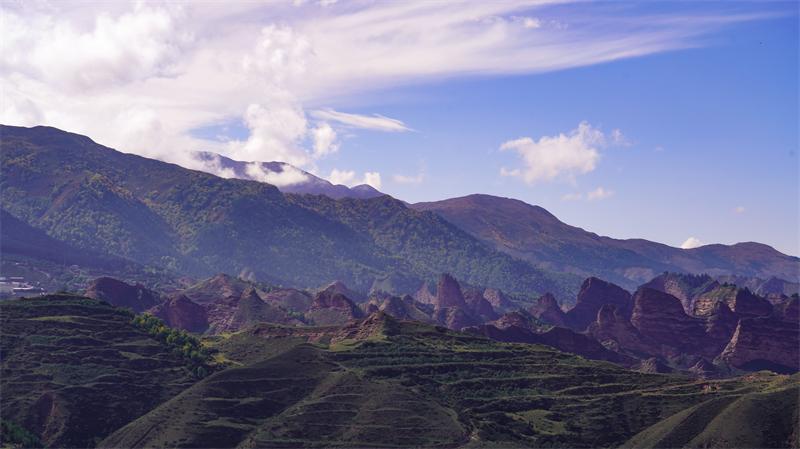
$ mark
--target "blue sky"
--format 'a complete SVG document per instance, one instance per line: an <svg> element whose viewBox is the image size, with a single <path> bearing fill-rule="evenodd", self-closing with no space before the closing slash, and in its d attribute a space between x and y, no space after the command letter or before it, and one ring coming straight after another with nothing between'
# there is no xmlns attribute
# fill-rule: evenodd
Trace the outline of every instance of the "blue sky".
<svg viewBox="0 0 800 449"><path fill-rule="evenodd" d="M481 192L516 198L545 207L567 223L617 238L641 237L673 245L760 241L797 256L800 197L798 193L798 2L620 2L535 4L523 1L473 3L308 1L277 3L180 3L47 5L2 4L7 33L2 50L2 123L23 125L46 124L85 134L115 148L214 172L214 167L199 166L190 156L193 150L213 150L241 160L282 160L336 182L355 184L367 181L395 197L416 203Z"/></svg>

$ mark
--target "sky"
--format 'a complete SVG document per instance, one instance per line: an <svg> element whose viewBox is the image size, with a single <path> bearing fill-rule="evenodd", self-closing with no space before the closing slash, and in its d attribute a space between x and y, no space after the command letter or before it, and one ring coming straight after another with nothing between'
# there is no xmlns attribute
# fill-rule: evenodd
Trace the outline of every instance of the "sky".
<svg viewBox="0 0 800 449"><path fill-rule="evenodd" d="M194 158L193 151L212 151L243 161L283 161L339 184L368 183L407 202L430 201L476 193L511 197L542 206L567 223L616 238L644 238L676 246L759 241L794 256L800 254L800 219L798 79L798 2L575 2L571 1L405 2L309 0L280 2L0 2L0 123L23 126L47 125L87 135L107 146L226 176L219 168Z"/></svg>

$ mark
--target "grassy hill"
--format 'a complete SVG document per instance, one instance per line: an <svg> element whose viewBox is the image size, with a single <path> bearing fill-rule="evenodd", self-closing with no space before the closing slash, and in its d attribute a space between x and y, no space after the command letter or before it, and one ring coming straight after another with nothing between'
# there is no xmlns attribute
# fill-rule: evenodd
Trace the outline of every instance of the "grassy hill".
<svg viewBox="0 0 800 449"><path fill-rule="evenodd" d="M102 302L69 295L53 295L32 299L0 301L0 343L2 374L0 378L1 418L39 437L44 444L53 447L92 447L108 434L172 397L196 381L183 359L168 346L133 324L131 314Z"/></svg>
<svg viewBox="0 0 800 449"><path fill-rule="evenodd" d="M415 322L401 322L384 315L372 315L358 326L317 328L296 331L271 325L216 339L215 346L239 366L210 376L107 438L101 447L198 446L212 444L219 447L611 447L621 445L638 433L686 409L716 398L741 398L774 388L779 382L797 386L797 379L760 373L746 379L698 380L676 375L645 374L565 354L544 346L500 343ZM736 430L723 428L723 435Z"/></svg>
<svg viewBox="0 0 800 449"><path fill-rule="evenodd" d="M528 264L494 250L433 214L416 212L387 197L336 201L323 197L286 197L271 184L223 178L130 154L125 154L97 144L87 137L45 127L26 128L2 126L0 145L0 205L14 217L58 240L83 250L123 257L144 265L161 267L194 276L208 276L218 272L235 273L250 271L259 279L303 287L315 287L338 279L363 292L377 280L389 278L404 279L405 289L446 271L470 283L478 283L513 293L533 296L548 290L565 297L572 295L580 279L545 273Z"/></svg>

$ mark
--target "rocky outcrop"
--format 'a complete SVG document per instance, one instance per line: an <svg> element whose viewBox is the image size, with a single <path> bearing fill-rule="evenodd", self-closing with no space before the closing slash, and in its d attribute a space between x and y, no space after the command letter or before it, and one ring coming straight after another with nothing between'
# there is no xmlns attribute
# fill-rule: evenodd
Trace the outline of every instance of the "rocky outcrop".
<svg viewBox="0 0 800 449"><path fill-rule="evenodd" d="M521 310L516 310L518 311L508 312L497 319L487 324L490 324L500 329L504 329L512 327L518 327L537 332L543 332L549 329L551 326L545 323L528 312Z"/></svg>
<svg viewBox="0 0 800 449"><path fill-rule="evenodd" d="M466 303L460 286L457 280L448 274L442 274L439 278L437 285L435 300L435 304L436 308L444 308L453 307L466 308Z"/></svg>
<svg viewBox="0 0 800 449"><path fill-rule="evenodd" d="M683 353L693 353L703 346L705 335L705 327L703 321L685 314L680 300L672 295L650 288L640 288L633 297L634 304L630 321L642 336L662 346L666 352L664 355L675 355Z"/></svg>
<svg viewBox="0 0 800 449"><path fill-rule="evenodd" d="M85 295L91 298L105 301L117 307L129 308L135 312L140 313L155 306L160 303L162 299L159 294L146 288L140 284L131 285L117 279L109 277L100 277L91 282L85 291Z"/></svg>
<svg viewBox="0 0 800 449"><path fill-rule="evenodd" d="M640 361L635 367L636 370L640 372L652 374L661 373L668 373L674 371L670 367L661 360L655 357L653 357Z"/></svg>
<svg viewBox="0 0 800 449"><path fill-rule="evenodd" d="M701 295L696 299L693 307L695 316L708 316L713 312L718 302L724 302L730 310L734 312L739 316L744 317L766 316L772 314L772 304L768 301L753 293L748 288L740 289L733 285L723 285Z"/></svg>
<svg viewBox="0 0 800 449"><path fill-rule="evenodd" d="M494 320L498 318L498 314L497 314L489 301L485 299L481 290L475 289L469 289L464 292L464 297L467 307L477 319L483 322Z"/></svg>
<svg viewBox="0 0 800 449"><path fill-rule="evenodd" d="M329 284L322 289L324 292L325 290L340 294L355 302L361 302L366 299L363 295L350 289L341 281L337 280Z"/></svg>
<svg viewBox="0 0 800 449"><path fill-rule="evenodd" d="M411 296L407 295L400 297L389 295L379 303L377 310L385 313L397 319L404 320L410 320L426 322L432 322L431 318L423 309L424 305L417 303Z"/></svg>
<svg viewBox="0 0 800 449"><path fill-rule="evenodd" d="M484 298L491 304L494 309L501 312L507 310L513 306L513 304L505 294L500 290L492 288L486 288L483 293Z"/></svg>
<svg viewBox="0 0 800 449"><path fill-rule="evenodd" d="M149 310L149 313L159 318L170 327L196 333L204 333L209 327L208 315L204 307L194 302L184 295L180 294L173 297Z"/></svg>
<svg viewBox="0 0 800 449"><path fill-rule="evenodd" d="M566 327L567 320L566 315L560 307L554 296L549 292L537 299L534 305L527 310L535 317L543 321L556 326Z"/></svg>
<svg viewBox="0 0 800 449"><path fill-rule="evenodd" d="M588 327L587 334L592 336L606 347L615 351L639 357L649 357L660 353L659 346L648 338L642 335L637 328L633 326L629 319L614 306L606 304L599 310L596 321Z"/></svg>
<svg viewBox="0 0 800 449"><path fill-rule="evenodd" d="M436 322L440 323L450 329L455 330L460 330L466 327L478 325L481 322L468 312L465 308L459 307L447 307L445 308L439 308L435 309L433 317Z"/></svg>
<svg viewBox="0 0 800 449"><path fill-rule="evenodd" d="M344 295L335 291L335 289L326 289L316 294L309 309L305 314L307 321L319 325L332 325L343 324L354 319L362 318L364 314L351 300Z"/></svg>
<svg viewBox="0 0 800 449"><path fill-rule="evenodd" d="M652 288L672 295L680 300L685 312L691 315L694 309L694 302L697 297L714 289L721 284L706 274L697 275L680 273L673 273L665 272L642 286L643 287Z"/></svg>
<svg viewBox="0 0 800 449"><path fill-rule="evenodd" d="M626 314L630 310L631 294L620 287L613 284L594 277L591 277L585 280L578 295L575 306L566 313L567 325L576 330L581 331L585 330L595 319L599 310L602 306L607 304L616 306L618 310Z"/></svg>
<svg viewBox="0 0 800 449"><path fill-rule="evenodd" d="M719 359L734 367L747 370L754 370L767 369L782 373L793 373L800 370L800 357L797 352L800 345L797 323L766 317L759 318L745 318L740 320L730 341L724 349Z"/></svg>
<svg viewBox="0 0 800 449"><path fill-rule="evenodd" d="M223 273L220 273L193 286L183 291L182 293L200 305L211 303L221 298L239 298L244 290L249 286L248 282L242 280Z"/></svg>
<svg viewBox="0 0 800 449"><path fill-rule="evenodd" d="M419 302L425 304L434 304L436 301L436 295L431 292L427 282L423 282L419 289L413 294L414 299Z"/></svg>
<svg viewBox="0 0 800 449"><path fill-rule="evenodd" d="M307 310L310 306L313 298L306 292L290 288L282 289L273 290L261 296L264 301L274 305L282 307L288 310L301 313Z"/></svg>
<svg viewBox="0 0 800 449"><path fill-rule="evenodd" d="M719 353L727 344L734 332L739 321L738 315L731 311L725 302L718 302L715 308L707 318L706 323L706 334L711 343L715 348L714 352Z"/></svg>

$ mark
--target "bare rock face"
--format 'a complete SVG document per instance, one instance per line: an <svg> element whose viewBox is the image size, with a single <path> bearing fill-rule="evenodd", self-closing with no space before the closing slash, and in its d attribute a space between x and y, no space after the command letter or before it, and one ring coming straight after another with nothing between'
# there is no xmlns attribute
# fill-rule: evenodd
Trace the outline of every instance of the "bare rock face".
<svg viewBox="0 0 800 449"><path fill-rule="evenodd" d="M730 310L734 312L739 316L746 316L750 317L761 316L766 316L772 313L772 304L768 301L753 293L748 288L740 289L733 285L723 285L714 289L699 296L695 301L694 306L694 315L702 317L711 315L719 302L724 302Z"/></svg>
<svg viewBox="0 0 800 449"><path fill-rule="evenodd" d="M355 302L360 302L366 299L363 295L350 289L341 281L337 280L327 285L323 290L329 290L335 293L340 294Z"/></svg>
<svg viewBox="0 0 800 449"><path fill-rule="evenodd" d="M552 294L548 293L540 297L533 306L531 306L528 310L533 316L541 320L556 326L566 327L567 320L566 315L560 307Z"/></svg>
<svg viewBox="0 0 800 449"><path fill-rule="evenodd" d="M157 305L162 302L162 298L155 292L150 290L139 284L131 285L111 277L101 277L92 281L85 292L85 296L91 298L105 301L117 307L129 308L135 312L140 313Z"/></svg>
<svg viewBox="0 0 800 449"><path fill-rule="evenodd" d="M432 321L428 314L423 309L423 305L414 300L411 296L407 295L400 297L390 295L381 301L377 310L383 312L397 319L404 320L411 320L425 322L430 322Z"/></svg>
<svg viewBox="0 0 800 449"><path fill-rule="evenodd" d="M298 290L290 288L285 289L274 290L263 295L262 298L265 302L296 312L305 312L310 306L313 298L308 293Z"/></svg>
<svg viewBox="0 0 800 449"><path fill-rule="evenodd" d="M514 327L518 327L536 332L548 329L550 326L546 324L528 312L521 310L517 310L503 315L497 319L489 323L499 329L504 329Z"/></svg>
<svg viewBox="0 0 800 449"><path fill-rule="evenodd" d="M642 286L652 288L672 295L680 300L685 312L690 315L694 309L694 302L697 297L718 287L720 284L707 274L697 275L678 273L663 273Z"/></svg>
<svg viewBox="0 0 800 449"><path fill-rule="evenodd" d="M483 293L484 298L490 303L495 310L503 311L513 307L513 305L506 295L501 291L497 289L491 288L486 288Z"/></svg>
<svg viewBox="0 0 800 449"><path fill-rule="evenodd" d="M613 284L594 277L591 277L585 280L578 295L576 304L572 309L567 312L567 324L572 328L579 331L585 330L595 319L599 310L603 305L607 304L616 306L621 312L627 312L630 308L631 297L630 293L620 287Z"/></svg>
<svg viewBox="0 0 800 449"><path fill-rule="evenodd" d="M606 304L598 311L597 320L588 327L587 334L592 336L606 347L616 351L641 357L660 353L660 346L641 334L637 328L632 325L629 319L614 306Z"/></svg>
<svg viewBox="0 0 800 449"><path fill-rule="evenodd" d="M779 315L783 320L796 323L800 322L800 299L797 295L793 295L793 296L780 305L778 309Z"/></svg>
<svg viewBox="0 0 800 449"><path fill-rule="evenodd" d="M419 289L413 294L414 299L419 302L425 304L435 304L436 300L436 296L430 290L427 282L423 282Z"/></svg>
<svg viewBox="0 0 800 449"><path fill-rule="evenodd" d="M208 316L204 307L194 302L184 295L178 295L150 309L149 313L159 318L170 327L196 333L203 333L208 329L209 325Z"/></svg>
<svg viewBox="0 0 800 449"><path fill-rule="evenodd" d="M450 274L442 274L438 279L435 301L436 308L444 308L453 307L466 308L466 303L459 283Z"/></svg>
<svg viewBox="0 0 800 449"><path fill-rule="evenodd" d="M497 319L498 315L495 311L490 302L484 298L482 291L474 289L467 289L463 295L467 306L472 313L483 322L490 321Z"/></svg>
<svg viewBox="0 0 800 449"><path fill-rule="evenodd" d="M719 371L717 367L711 362L704 358L702 358L687 371L698 377L701 378L715 377Z"/></svg>
<svg viewBox="0 0 800 449"><path fill-rule="evenodd" d="M734 367L747 370L769 369L781 373L794 373L800 370L800 358L798 351L799 343L797 323L765 317L759 318L745 318L740 320L730 341L721 354L720 359Z"/></svg>
<svg viewBox="0 0 800 449"><path fill-rule="evenodd" d="M343 324L354 319L362 318L364 314L351 300L341 293L336 292L334 288L329 288L316 294L309 309L305 314L308 321L312 322L318 325L328 325Z"/></svg>
<svg viewBox="0 0 800 449"><path fill-rule="evenodd" d="M645 288L640 288L633 297L634 305L630 322L644 336L657 344L676 349L676 353L695 353L698 348L702 348L705 337L705 326L702 320L686 315L679 299L673 296L655 289Z"/></svg>
<svg viewBox="0 0 800 449"><path fill-rule="evenodd" d="M434 317L435 321L442 324L448 328L454 330L460 330L466 327L478 325L480 321L470 314L463 307L447 307L445 308L437 308L434 312Z"/></svg>
<svg viewBox="0 0 800 449"><path fill-rule="evenodd" d="M715 308L707 318L706 323L706 334L708 338L715 347L717 353L723 349L732 336L739 322L739 317L723 302L718 302Z"/></svg>
<svg viewBox="0 0 800 449"><path fill-rule="evenodd" d="M674 371L662 361L654 357L652 357L647 359L643 360L636 366L636 370L641 372L653 374L660 373L668 373Z"/></svg>

